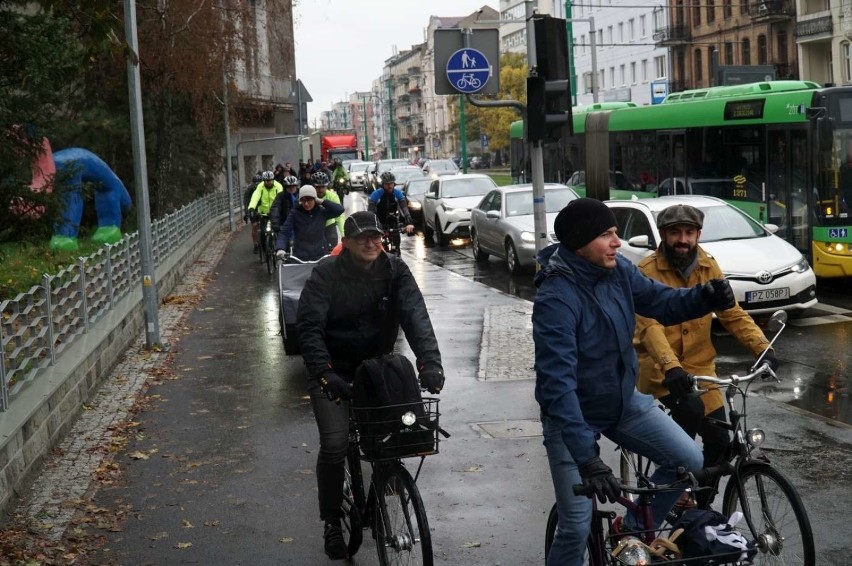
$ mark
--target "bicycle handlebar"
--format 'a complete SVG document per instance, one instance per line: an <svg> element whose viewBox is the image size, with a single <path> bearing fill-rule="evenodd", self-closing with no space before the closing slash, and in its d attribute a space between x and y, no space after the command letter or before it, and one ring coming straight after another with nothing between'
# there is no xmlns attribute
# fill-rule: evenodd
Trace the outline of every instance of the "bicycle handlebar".
<svg viewBox="0 0 852 566"><path fill-rule="evenodd" d="M741 377L734 374L726 378L722 378L711 376L693 375L692 378L693 385L704 382L722 386L736 385L749 382L758 377L766 376L778 380L776 375L768 364L764 363L760 367L756 368L753 372Z"/></svg>
<svg viewBox="0 0 852 566"><path fill-rule="evenodd" d="M693 491L700 491L714 488L710 486L700 486L719 476L731 475L734 471L734 466L727 461L717 466L705 468L691 472L682 469L678 469L679 478L669 484L654 485L650 487L636 487L619 483L619 489L624 492L640 495L647 494L653 494L665 491L684 490L689 487ZM584 484L575 484L572 488L574 495L592 497L595 493L591 486Z"/></svg>

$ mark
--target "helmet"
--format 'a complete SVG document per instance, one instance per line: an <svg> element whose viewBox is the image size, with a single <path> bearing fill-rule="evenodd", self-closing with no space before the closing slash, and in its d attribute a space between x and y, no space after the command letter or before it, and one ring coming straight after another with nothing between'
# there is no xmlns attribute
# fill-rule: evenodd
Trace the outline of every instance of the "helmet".
<svg viewBox="0 0 852 566"><path fill-rule="evenodd" d="M311 177L312 184L315 186L319 185L320 186L328 186L330 183L328 175L325 173L320 171L313 174Z"/></svg>
<svg viewBox="0 0 852 566"><path fill-rule="evenodd" d="M283 181L283 185L288 186L295 186L299 185L299 179L294 176L291 175L289 176L284 177Z"/></svg>
<svg viewBox="0 0 852 566"><path fill-rule="evenodd" d="M259 183L263 180L261 174L259 173L257 173L253 176L252 181L255 183Z"/></svg>
<svg viewBox="0 0 852 566"><path fill-rule="evenodd" d="M272 171L264 171L262 174L262 180L266 181L269 180L274 180L274 175Z"/></svg>
<svg viewBox="0 0 852 566"><path fill-rule="evenodd" d="M381 184L391 183L395 183L395 178L394 174L390 171L386 171L381 174L380 180L381 179Z"/></svg>

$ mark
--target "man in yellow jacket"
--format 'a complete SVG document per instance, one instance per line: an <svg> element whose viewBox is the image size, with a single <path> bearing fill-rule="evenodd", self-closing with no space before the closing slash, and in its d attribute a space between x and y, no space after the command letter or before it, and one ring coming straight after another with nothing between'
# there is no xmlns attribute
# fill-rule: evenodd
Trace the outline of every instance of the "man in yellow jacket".
<svg viewBox="0 0 852 566"><path fill-rule="evenodd" d="M638 389L659 399L670 411L672 417L693 439L698 433L703 441L705 467L716 465L725 457L729 439L728 431L705 421L703 416L725 421L726 417L722 392L717 388L711 388L699 397L692 395L689 374L715 376L715 351L711 338L712 314L679 324L665 327L654 320L638 316L633 340L639 358ZM724 276L715 259L698 245L705 216L702 211L689 205L675 205L662 210L657 221L661 242L656 252L640 262L639 269L647 276L675 288L692 287ZM768 347L768 340L753 320L738 304L729 309L715 313L726 330L757 357ZM763 359L775 370L779 362L771 350Z"/></svg>

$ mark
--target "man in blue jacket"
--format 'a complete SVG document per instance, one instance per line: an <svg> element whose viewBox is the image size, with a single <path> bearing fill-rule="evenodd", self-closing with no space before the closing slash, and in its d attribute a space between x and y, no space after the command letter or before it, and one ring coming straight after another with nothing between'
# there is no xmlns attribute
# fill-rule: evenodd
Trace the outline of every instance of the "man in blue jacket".
<svg viewBox="0 0 852 566"><path fill-rule="evenodd" d="M534 280L538 288L532 317L535 348L536 385L535 394L541 408L544 439L556 494L559 522L547 564L567 566L582 565L590 527L592 504L589 498L572 494L572 485L583 483L602 501L614 502L620 493L619 482L600 458L598 440L601 434L625 448L651 459L657 466L651 481L666 484L676 479L676 468L701 469L703 460L699 447L662 411L656 409L652 397L636 391L637 357L632 345L636 312L668 326L733 306L735 297L727 281L713 280L693 288L673 289L643 276L635 266L617 253L621 243L617 235L616 219L608 207L594 199L583 198L570 202L557 217L554 228L559 242L541 251L538 260L543 267ZM653 520L659 525L680 494L674 492L656 495L653 506ZM623 530L637 529L637 519L627 516Z"/></svg>

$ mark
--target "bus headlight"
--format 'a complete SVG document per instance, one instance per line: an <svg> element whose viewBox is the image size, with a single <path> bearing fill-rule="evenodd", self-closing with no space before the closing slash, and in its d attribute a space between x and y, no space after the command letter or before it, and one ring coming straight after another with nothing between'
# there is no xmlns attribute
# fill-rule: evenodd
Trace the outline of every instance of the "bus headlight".
<svg viewBox="0 0 852 566"><path fill-rule="evenodd" d="M414 413L409 410L402 415L401 419L403 426L409 427L413 425L416 421L416 417Z"/></svg>
<svg viewBox="0 0 852 566"><path fill-rule="evenodd" d="M754 447L759 447L764 442L765 438L765 433L760 429L753 429L748 431L746 437L748 444Z"/></svg>
<svg viewBox="0 0 852 566"><path fill-rule="evenodd" d="M799 262L792 267L792 271L799 273L804 273L809 269L809 265L807 260L803 255Z"/></svg>

